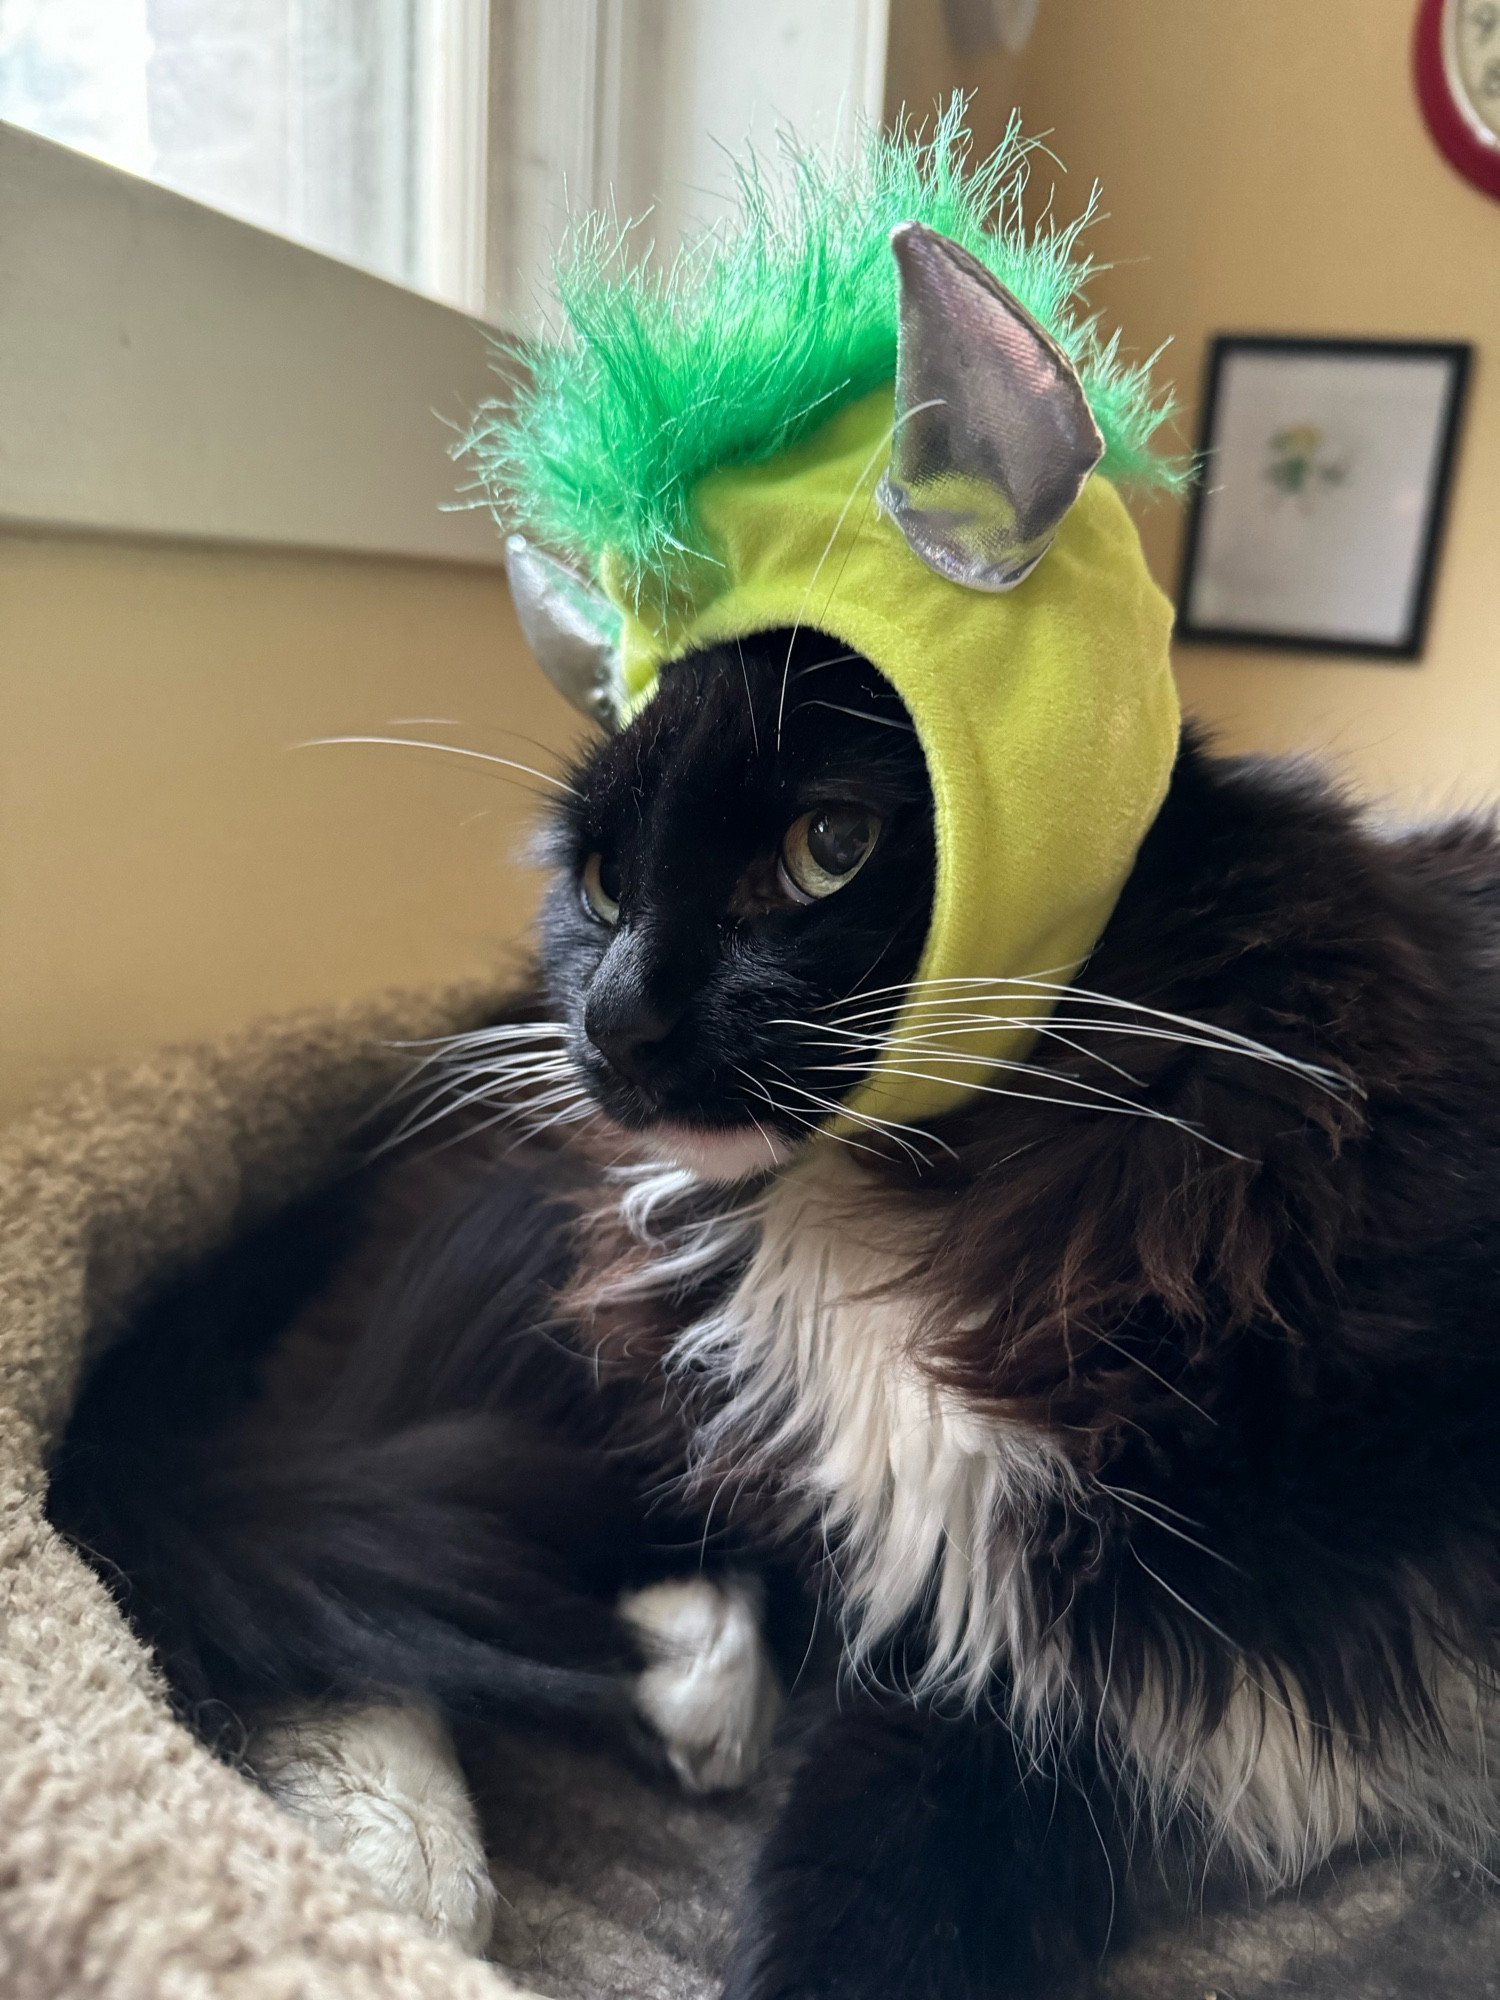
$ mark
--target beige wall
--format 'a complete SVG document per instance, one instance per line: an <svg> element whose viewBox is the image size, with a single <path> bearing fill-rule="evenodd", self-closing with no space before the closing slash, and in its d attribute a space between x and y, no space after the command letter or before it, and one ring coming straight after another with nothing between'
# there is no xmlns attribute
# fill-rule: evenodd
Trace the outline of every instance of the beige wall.
<svg viewBox="0 0 1500 2000"><path fill-rule="evenodd" d="M499 571L474 567L11 534L0 540L0 1117L82 1064L238 1024L265 1010L355 995L392 982L440 980L493 966L528 917L534 879L512 864L532 798L489 765L395 748L289 749L312 735L382 733L438 737L545 766L556 760L522 737L567 745L572 721L524 654ZM386 729L393 717L455 717L458 728Z"/></svg>
<svg viewBox="0 0 1500 2000"><path fill-rule="evenodd" d="M1075 213L1097 175L1109 214L1095 232L1095 252L1117 266L1097 280L1092 297L1140 353L1173 339L1162 368L1179 383L1190 444L1207 336L1221 329L1468 338L1480 349L1427 657L1417 668L1183 646L1178 669L1187 706L1217 725L1231 745L1332 751L1363 786L1417 805L1500 796L1500 309L1500 206L1455 176L1428 140L1408 79L1414 0L1043 0L1036 34L1020 58L956 59L943 36L941 0L894 0L888 104L923 111L958 82L978 90L973 116L981 138L993 143L1013 102L1070 169L1057 183L1060 213ZM1152 561L1169 589L1176 585L1178 525L1175 508L1155 508L1144 522ZM1035 180L1040 194L1056 176L1042 160Z"/></svg>

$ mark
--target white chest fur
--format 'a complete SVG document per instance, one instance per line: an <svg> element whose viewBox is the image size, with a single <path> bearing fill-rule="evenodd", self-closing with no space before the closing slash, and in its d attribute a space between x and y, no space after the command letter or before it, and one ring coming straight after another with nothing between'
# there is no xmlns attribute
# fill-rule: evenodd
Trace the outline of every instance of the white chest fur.
<svg viewBox="0 0 1500 2000"><path fill-rule="evenodd" d="M672 1364L715 1376L725 1405L701 1441L706 1459L773 1466L804 1516L820 1522L838 1576L852 1654L862 1660L916 1612L925 1613L929 1639L923 1681L977 1695L992 1667L1004 1657L1033 1681L1021 1700L1027 1709L1060 1692L1061 1661L1045 1657L1026 1580L1025 1552L1045 1508L1072 1480L1068 1465L1042 1435L1021 1425L978 1415L921 1369L915 1354L925 1331L926 1303L905 1276L918 1246L873 1205L856 1169L821 1149L777 1180L755 1206L751 1258L725 1304L679 1337Z"/></svg>

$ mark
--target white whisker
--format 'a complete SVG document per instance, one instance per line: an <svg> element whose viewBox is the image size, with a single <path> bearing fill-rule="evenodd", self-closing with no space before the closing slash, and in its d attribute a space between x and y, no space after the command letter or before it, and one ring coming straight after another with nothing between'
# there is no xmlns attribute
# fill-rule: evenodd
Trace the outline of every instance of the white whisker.
<svg viewBox="0 0 1500 2000"><path fill-rule="evenodd" d="M498 1023L445 1036L391 1043L391 1047L414 1048L457 1049L531 1038L563 1039L568 1031L564 1023L551 1020Z"/></svg>
<svg viewBox="0 0 1500 2000"><path fill-rule="evenodd" d="M1127 1544L1133 1557L1145 1573L1170 1597L1194 1618L1216 1636L1236 1655L1240 1655L1243 1650L1233 1638L1167 1583L1145 1562L1133 1542Z"/></svg>
<svg viewBox="0 0 1500 2000"><path fill-rule="evenodd" d="M559 1123L576 1122L593 1114L593 1105L567 1052L565 1024L555 1021L503 1023L404 1045L427 1053L387 1101L388 1105L414 1098L378 1152L407 1144L446 1120L461 1120L456 1138L474 1136L506 1122L522 1127L522 1137L533 1137ZM465 1115L480 1106L492 1114L477 1124Z"/></svg>
<svg viewBox="0 0 1500 2000"><path fill-rule="evenodd" d="M791 676L791 680L798 680L814 672L835 666L863 660L864 656L858 653L848 652L826 658L797 669Z"/></svg>
<svg viewBox="0 0 1500 2000"><path fill-rule="evenodd" d="M904 1056L928 1056L954 1062L981 1062L1001 1069L1010 1066L1003 1057L967 1056L952 1046L952 1038L966 1034L993 1034L995 1026L1031 1028L1047 1042L1057 1042L1087 1062L1094 1062L1138 1090L1150 1089L1148 1081L1057 1029L1040 1020L990 1014L962 1014L896 1034L862 1034L836 1026L806 1023L849 1048L863 1048L873 1055L881 1049ZM1219 1044L1157 1030L1137 1030L1141 1039L1175 1044L1181 1048L1218 1048ZM1056 1082L1074 1082L1067 1072L1037 1064L1023 1064L1031 1076L1047 1076ZM1081 1034L1095 1030L1117 1034L1121 1031L1106 1022L1067 1022ZM1246 1060L1265 1060L1246 1052Z"/></svg>
<svg viewBox="0 0 1500 2000"><path fill-rule="evenodd" d="M1071 1011L1038 1013L1012 1010L957 1016L975 1031L998 1026L1047 1033L1101 1033L1173 1041L1185 1046L1233 1053L1300 1075L1332 1095L1364 1094L1357 1082L1343 1073L1289 1054L1238 1031L1073 985L1029 976L1023 979L960 978L911 982L850 996L864 1001L895 994L889 1006L864 1008L841 1014L832 1022L796 1024L833 1031L863 1022L896 1021L909 1000L915 998L923 1012L974 1007L980 999L1037 999L1041 992L1113 1009L1116 1017L1102 1020L1075 1016ZM933 987L959 987L957 993L931 993ZM835 1002L829 1008L846 1006L848 1002Z"/></svg>
<svg viewBox="0 0 1500 2000"><path fill-rule="evenodd" d="M760 747L754 699L751 688L747 664L745 659L742 640L737 637L735 643L743 677L755 756L759 759Z"/></svg>
<svg viewBox="0 0 1500 2000"><path fill-rule="evenodd" d="M759 1079L741 1068L740 1075L758 1090L769 1106L778 1116L791 1119L810 1134L819 1135L876 1158L882 1157L877 1149L844 1133L831 1128L820 1119L812 1117L794 1107L780 1103Z"/></svg>
<svg viewBox="0 0 1500 2000"><path fill-rule="evenodd" d="M487 1091L471 1093L442 1101L426 1115L405 1120L377 1150L377 1155L406 1144L438 1125L445 1123L477 1105L495 1105L491 1117L476 1127L465 1124L458 1133L460 1137L474 1131L484 1132L499 1122L524 1122L538 1108L515 1099L496 1103L492 1093Z"/></svg>
<svg viewBox="0 0 1500 2000"><path fill-rule="evenodd" d="M1211 1559L1238 1573L1243 1573L1240 1566L1206 1544L1169 1523L1160 1519L1137 1497L1129 1497L1127 1489L1112 1487L1096 1477L1093 1482L1095 1488L1161 1531L1200 1551Z"/></svg>
<svg viewBox="0 0 1500 2000"><path fill-rule="evenodd" d="M471 1084L481 1084L475 1095L489 1094L498 1085L508 1083L518 1085L568 1079L573 1073L570 1065L564 1063L542 1067L520 1066L514 1068L460 1066L446 1073L414 1075L409 1086L413 1094L420 1081L427 1093L408 1115L417 1116L428 1106L445 1098L452 1100L456 1093L465 1092ZM397 1092L392 1101L399 1102L404 1092Z"/></svg>
<svg viewBox="0 0 1500 2000"><path fill-rule="evenodd" d="M1219 1428L1218 1420L1184 1392L1181 1388L1139 1356L1096 1328L1092 1337L1117 1353L1129 1364L1138 1367L1212 1427Z"/></svg>
<svg viewBox="0 0 1500 2000"><path fill-rule="evenodd" d="M559 1023L538 1023L534 1024L505 1024L491 1029L468 1031L456 1035L410 1040L390 1040L383 1045L393 1051L424 1050L428 1052L390 1090L373 1108L369 1115L374 1118L419 1088L428 1072L445 1064L453 1053L481 1037L523 1032L529 1035L544 1031L560 1036L566 1032Z"/></svg>
<svg viewBox="0 0 1500 2000"><path fill-rule="evenodd" d="M582 796L575 787L551 774L520 762L462 746L424 740L370 735L348 735L300 741L290 747L296 749L324 747L381 745L431 751L474 760L526 774L574 797Z"/></svg>
<svg viewBox="0 0 1500 2000"><path fill-rule="evenodd" d="M937 987L975 987L1010 990L1045 979L1055 972L1067 972L1067 966L1044 968L1042 973L1021 978L980 975L969 976L955 975L938 978L912 979L893 983L883 987L864 989L848 998L875 999L889 995L900 996ZM842 1005L843 1001L827 1002L827 1009Z"/></svg>
<svg viewBox="0 0 1500 2000"><path fill-rule="evenodd" d="M926 1166L930 1163L920 1150L900 1135L909 1134L915 1139L932 1144L956 1158L952 1148L927 1130L909 1124L854 1110L846 1104L823 1096L795 1082L783 1071L779 1071L784 1087L805 1098L831 1117L851 1119L862 1128L892 1140L918 1165Z"/></svg>
<svg viewBox="0 0 1500 2000"><path fill-rule="evenodd" d="M805 708L818 707L840 713L865 722L915 734L914 726L908 721L881 716L845 705L820 699L809 698L797 704L794 714Z"/></svg>
<svg viewBox="0 0 1500 2000"><path fill-rule="evenodd" d="M1132 1116L1170 1126L1225 1155L1251 1165L1248 1157L1212 1137L1190 1122L1149 1106L1135 1104L1098 1086L1053 1072L1017 1065L999 1064L985 1058L964 1058L945 1055L944 1060L969 1062L987 1069L1018 1069L1059 1085L1067 1085L1091 1093L1096 1101L1080 1103L1079 1099L1055 1096L1038 1091L1023 1091L966 1079L959 1087L963 1091L1113 1115ZM940 1085L953 1083L952 1077L888 1064L883 1065L884 1074ZM824 1070L863 1071L864 1065L824 1065Z"/></svg>

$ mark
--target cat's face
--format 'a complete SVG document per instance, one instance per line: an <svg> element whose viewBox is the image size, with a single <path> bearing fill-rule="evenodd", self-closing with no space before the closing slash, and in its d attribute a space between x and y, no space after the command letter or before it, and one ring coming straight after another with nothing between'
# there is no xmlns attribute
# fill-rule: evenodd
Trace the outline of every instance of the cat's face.
<svg viewBox="0 0 1500 2000"><path fill-rule="evenodd" d="M888 993L913 976L928 929L935 870L931 799L923 755L900 700L868 663L824 634L775 632L693 656L669 668L652 703L570 774L574 791L556 813L551 854L555 867L541 922L542 964L573 1062L593 1100L617 1124L650 1135L659 1153L723 1179L777 1163L855 1087L867 1062L829 1032L845 1002L856 1015L860 994Z"/></svg>

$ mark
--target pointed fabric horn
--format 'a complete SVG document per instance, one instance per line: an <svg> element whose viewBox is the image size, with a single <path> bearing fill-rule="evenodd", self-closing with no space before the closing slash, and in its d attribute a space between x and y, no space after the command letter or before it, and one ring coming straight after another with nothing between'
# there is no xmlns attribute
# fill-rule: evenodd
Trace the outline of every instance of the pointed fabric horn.
<svg viewBox="0 0 1500 2000"><path fill-rule="evenodd" d="M1077 374L1065 353L1014 296L978 260L946 236L910 221L890 235L900 283L896 410L890 466L877 496L914 552L927 567L961 585L995 593L1015 587L1039 561L1106 448Z"/></svg>
<svg viewBox="0 0 1500 2000"><path fill-rule="evenodd" d="M621 620L619 612L577 574L515 533L505 543L506 566L512 597L525 638L546 677L574 707L608 732L619 729L619 651Z"/></svg>

